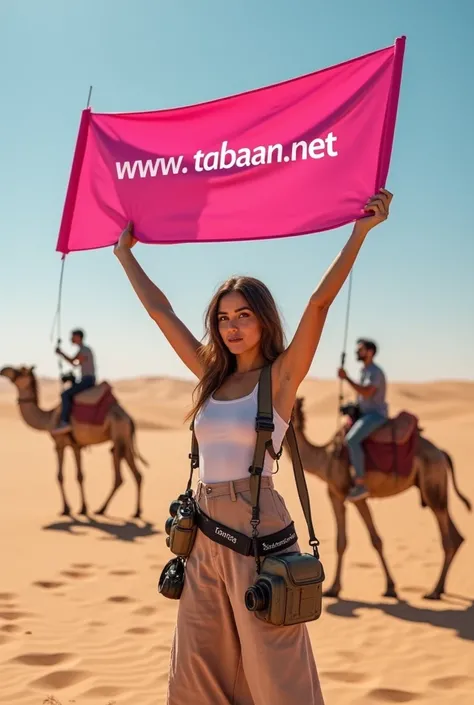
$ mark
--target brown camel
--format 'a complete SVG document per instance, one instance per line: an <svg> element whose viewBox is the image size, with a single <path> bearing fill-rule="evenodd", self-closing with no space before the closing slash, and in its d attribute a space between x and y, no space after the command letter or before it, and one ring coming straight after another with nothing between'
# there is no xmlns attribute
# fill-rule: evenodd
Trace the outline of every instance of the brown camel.
<svg viewBox="0 0 474 705"><path fill-rule="evenodd" d="M74 418L74 411L71 419L72 433L53 437L58 463L58 472L57 477L63 503L62 515L69 515L71 511L65 495L63 468L65 447L71 446L74 454L78 481L80 489L82 504L79 514L88 515L88 509L85 497L81 452L84 447L112 441L112 449L114 476L114 485L109 495L99 510L95 514L105 514L111 500L123 481L121 471L121 462L124 458L131 470L137 486L137 503L134 518L141 517L141 503L142 475L135 462L135 456L146 466L146 461L137 453L134 442L135 428L133 420L118 403L114 401L108 410L103 425L79 424ZM50 433L57 424L60 412L60 405L48 411L39 408L37 381L34 372L34 367L23 367L18 368L6 367L0 370L0 374L10 380L18 388L18 402L21 415L26 424L32 428ZM94 403L94 390L88 390L77 395L76 399L89 397L89 403Z"/></svg>
<svg viewBox="0 0 474 705"><path fill-rule="evenodd" d="M438 581L433 591L425 595L426 599L438 600L445 591L447 574L454 557L464 540L451 519L448 509L448 474L451 474L454 490L470 512L472 503L458 490L452 461L449 455L419 434L411 474L407 477L372 471L367 472L367 485L371 497L382 498L396 495L413 486L417 487L421 494L422 506L428 506L434 513L439 526L444 554L444 561ZM342 429L325 445L319 446L310 442L305 434L305 417L303 409L303 398L297 398L293 413L293 422L304 469L309 473L314 474L327 483L329 496L336 519L337 529L337 565L335 578L330 588L325 592L325 596L338 597L341 587L342 563L347 544L346 533L346 498L351 485L351 475L348 462L342 460L341 447L343 436ZM354 504L368 530L372 544L379 556L386 580L386 589L384 596L397 598L395 583L384 555L382 541L375 526L370 509L365 499Z"/></svg>

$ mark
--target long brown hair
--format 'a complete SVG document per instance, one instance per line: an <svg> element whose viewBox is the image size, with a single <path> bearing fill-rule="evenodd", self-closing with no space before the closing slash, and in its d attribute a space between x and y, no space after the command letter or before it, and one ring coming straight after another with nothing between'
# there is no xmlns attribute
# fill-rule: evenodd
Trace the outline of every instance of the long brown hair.
<svg viewBox="0 0 474 705"><path fill-rule="evenodd" d="M214 295L207 309L205 316L205 334L203 344L199 351L204 373L193 394L193 407L186 419L193 418L214 391L220 387L228 375L232 374L236 369L236 356L231 353L223 341L218 328L218 312L221 299L224 295L234 292L240 293L246 300L250 308L260 322L262 329L260 344L263 357L268 362L273 362L283 351L285 347L285 342L281 319L274 298L264 283L252 277L241 276L230 278L221 285Z"/></svg>

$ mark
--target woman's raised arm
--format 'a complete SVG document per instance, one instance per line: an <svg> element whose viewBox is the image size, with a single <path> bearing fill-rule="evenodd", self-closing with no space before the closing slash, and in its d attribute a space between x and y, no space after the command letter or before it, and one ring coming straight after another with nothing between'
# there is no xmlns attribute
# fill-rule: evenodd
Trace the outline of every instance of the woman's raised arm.
<svg viewBox="0 0 474 705"><path fill-rule="evenodd" d="M122 233L118 242L114 248L114 253L124 269L131 284L139 299L150 316L157 324L174 350L183 362L200 380L203 372L198 352L201 345L175 313L170 302L162 291L148 277L134 256L131 250L137 241L133 235L133 224L129 223L127 227Z"/></svg>
<svg viewBox="0 0 474 705"><path fill-rule="evenodd" d="M276 361L276 372L280 380L284 382L289 382L295 391L308 372L317 348L322 332L329 308L343 285L355 261L361 247L369 231L388 217L390 204L393 196L389 191L382 189L368 201L365 207L368 216L357 221L346 244L327 271L311 296L292 341L288 347Z"/></svg>

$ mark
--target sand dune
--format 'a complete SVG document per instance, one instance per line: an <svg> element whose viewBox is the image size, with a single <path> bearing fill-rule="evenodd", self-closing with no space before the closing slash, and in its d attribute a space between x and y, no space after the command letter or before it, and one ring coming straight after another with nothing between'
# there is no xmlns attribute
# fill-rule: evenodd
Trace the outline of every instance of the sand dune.
<svg viewBox="0 0 474 705"><path fill-rule="evenodd" d="M0 383L0 554L2 558L0 588L0 704L21 705L52 703L147 705L164 703L170 646L177 605L157 595L156 582L169 553L165 546L163 527L170 500L182 489L187 473L189 435L182 419L190 404L191 382L152 378L113 382L116 395L137 421L139 449L151 464L144 472L144 521L129 520L134 501L134 486L128 474L107 517L58 517L59 501L52 443L47 435L27 428L20 419L12 386ZM459 529L466 538L447 581L449 593L439 604L422 600L422 594L433 587L441 565L441 550L437 527L430 511L422 509L415 489L395 498L371 502L374 515L399 587L401 602L382 598L383 580L376 556L354 507L347 507L349 544L341 600L326 599L322 619L309 625L327 705L356 705L418 702L433 705L469 705L474 691L474 520L450 489L450 510ZM405 407L418 414L428 436L452 454L460 487L474 501L474 472L470 442L474 425L474 382L392 383L389 399L393 413ZM308 414L308 435L316 442L327 441L335 426L337 385L330 381L308 379L301 388ZM307 478L329 584L335 565L335 527L324 485L316 477ZM108 447L93 448L84 454L87 496L92 508L98 507L110 487L112 472ZM286 496L304 544L305 530L288 459L284 459L275 480L278 489ZM41 380L41 404L48 408L56 404L57 385L54 380ZM74 509L80 506L71 457L67 459L67 492Z"/></svg>

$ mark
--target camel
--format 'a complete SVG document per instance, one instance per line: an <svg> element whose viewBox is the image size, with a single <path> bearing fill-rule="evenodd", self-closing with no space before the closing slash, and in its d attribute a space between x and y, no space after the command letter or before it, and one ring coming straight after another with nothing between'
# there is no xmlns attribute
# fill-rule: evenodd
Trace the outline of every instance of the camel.
<svg viewBox="0 0 474 705"><path fill-rule="evenodd" d="M135 424L129 414L113 399L111 405L107 410L103 424L97 425L78 423L74 416L74 410L71 418L72 432L68 434L53 436L51 432L58 422L60 411L60 405L47 411L40 408L39 404L37 380L34 373L35 366L17 368L9 366L0 370L0 375L6 377L17 387L19 409L24 422L33 429L50 433L55 445L58 467L57 477L63 504L61 515L70 515L71 511L65 494L63 469L65 448L70 446L74 454L76 467L76 478L79 485L82 504L79 514L88 515L88 508L85 496L81 452L85 447L111 441L113 445L111 451L113 458L114 482L111 492L96 514L101 515L105 514L110 502L123 481L121 471L121 462L124 458L133 475L137 489L137 500L134 518L140 518L142 509L141 505L142 475L135 462L136 457L146 466L147 462L140 456L135 447ZM75 399L93 404L97 398L97 387L79 394Z"/></svg>
<svg viewBox="0 0 474 705"><path fill-rule="evenodd" d="M420 490L422 506L427 506L433 511L439 526L444 554L444 560L439 578L433 590L425 595L425 599L439 600L445 591L446 578L453 559L464 540L451 518L448 508L448 473L452 477L454 491L471 512L471 502L459 491L456 481L453 463L448 453L440 449L422 435L419 431L410 475L404 477L370 470L366 475L370 497L382 498L396 495L414 486ZM352 482L349 464L341 453L343 433L341 428L327 444L320 446L311 443L305 432L305 415L303 409L304 397L296 399L292 417L304 470L310 474L314 474L327 483L329 497L336 520L337 530L337 565L333 584L323 593L329 597L338 597L342 586L342 563L347 544L346 531L346 508L345 501ZM372 544L379 557L386 581L385 597L398 598L395 583L385 557L381 538L378 533L367 501L363 500L354 503L369 533Z"/></svg>

